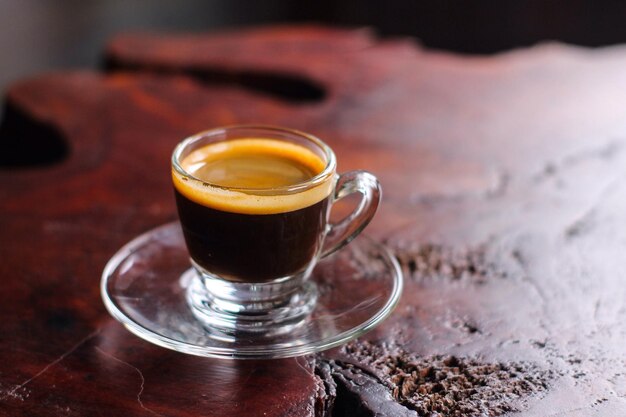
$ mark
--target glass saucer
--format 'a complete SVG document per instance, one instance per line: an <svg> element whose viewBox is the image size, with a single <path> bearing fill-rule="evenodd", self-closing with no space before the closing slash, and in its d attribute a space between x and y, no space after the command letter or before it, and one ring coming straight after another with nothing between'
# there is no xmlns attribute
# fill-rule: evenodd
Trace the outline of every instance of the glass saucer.
<svg viewBox="0 0 626 417"><path fill-rule="evenodd" d="M106 307L113 317L125 325L128 330L151 343L188 354L209 357L247 359L280 358L304 355L335 347L359 336L372 329L389 315L397 303L402 291L402 273L398 263L385 247L362 235L338 252L322 260L316 265L310 281L317 286L318 298L314 309L302 324L287 333L268 337L243 336L230 340L221 340L212 336L194 316L186 300L186 293L195 273L190 271L190 262L179 223L173 222L156 228L134 239L119 250L104 268L101 284L102 296Z"/></svg>

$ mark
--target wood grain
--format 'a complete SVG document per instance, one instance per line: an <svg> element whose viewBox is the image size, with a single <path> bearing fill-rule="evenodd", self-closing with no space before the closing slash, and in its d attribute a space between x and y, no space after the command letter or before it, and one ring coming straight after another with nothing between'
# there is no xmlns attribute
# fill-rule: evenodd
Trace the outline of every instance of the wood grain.
<svg viewBox="0 0 626 417"><path fill-rule="evenodd" d="M16 83L7 93L0 142L0 278L0 414L38 416L63 415L256 415L260 416L349 415L497 415L519 410L519 416L617 416L626 413L626 315L623 279L626 200L626 50L622 46L591 50L552 43L489 57L461 56L423 49L410 40L378 40L367 31L311 27L268 27L213 35L123 35L111 41L106 50L107 72L79 71L43 75ZM340 171L362 168L377 174L384 186L384 204L367 232L390 246L406 270L406 291L396 312L379 328L353 344L318 356L279 361L235 362L195 358L157 348L137 339L106 314L99 296L99 275L108 258L124 243L141 232L176 218L167 162L174 145L185 136L210 127L235 123L259 123L289 126L319 135L337 151Z"/></svg>

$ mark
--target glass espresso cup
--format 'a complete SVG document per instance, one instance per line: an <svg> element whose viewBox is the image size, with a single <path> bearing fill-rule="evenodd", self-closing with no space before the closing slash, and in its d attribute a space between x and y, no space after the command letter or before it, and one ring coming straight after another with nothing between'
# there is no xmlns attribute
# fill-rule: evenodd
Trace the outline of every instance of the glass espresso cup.
<svg viewBox="0 0 626 417"><path fill-rule="evenodd" d="M371 220L380 201L381 191L378 181L372 174L362 171L353 171L340 175L336 174L336 159L332 150L317 137L301 132L278 127L243 125L212 129L187 138L175 148L172 158L172 176L180 221L193 268L187 294L187 301L193 313L210 333L225 339L244 333L270 336L289 331L303 322L315 306L317 292L314 284L308 279L317 261L339 249L355 237ZM352 193L363 194L360 202L354 211L338 223L329 223L329 213L334 202Z"/></svg>

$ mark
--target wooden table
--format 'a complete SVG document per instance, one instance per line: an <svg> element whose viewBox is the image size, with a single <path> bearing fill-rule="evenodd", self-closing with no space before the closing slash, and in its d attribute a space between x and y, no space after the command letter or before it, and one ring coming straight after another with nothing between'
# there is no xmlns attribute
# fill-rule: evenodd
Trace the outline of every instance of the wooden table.
<svg viewBox="0 0 626 417"><path fill-rule="evenodd" d="M366 30L343 30L315 27L276 27L209 35L123 35L111 41L106 50L106 71L87 70L46 74L14 84L6 96L0 144L0 415L47 416L202 416L422 416L499 415L518 410L518 416L624 416L626 407L626 48L619 46L594 50L548 43L490 57L462 56L422 49L414 40L379 40ZM137 234L176 218L169 176L169 157L174 144L187 135L213 126L252 122L290 126L319 135L337 151L340 172L363 167L379 176L384 188L384 203L367 233L389 245L406 272L406 290L396 311L383 325L354 343L317 356L275 361L229 361L192 357L155 347L133 336L107 314L99 296L100 273L113 252Z"/></svg>

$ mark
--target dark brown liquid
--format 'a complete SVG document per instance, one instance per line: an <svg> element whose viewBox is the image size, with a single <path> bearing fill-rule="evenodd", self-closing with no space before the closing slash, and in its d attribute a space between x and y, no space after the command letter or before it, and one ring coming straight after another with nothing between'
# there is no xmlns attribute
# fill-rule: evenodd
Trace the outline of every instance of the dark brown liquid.
<svg viewBox="0 0 626 417"><path fill-rule="evenodd" d="M244 214L221 211L201 205L190 200L175 190L179 214L187 246L191 257L203 268L226 279L235 281L262 282L297 273L306 268L318 249L319 241L326 223L327 198L311 206L289 212L270 214Z"/></svg>
<svg viewBox="0 0 626 417"><path fill-rule="evenodd" d="M176 200L186 242L191 258L208 272L228 280L258 283L269 281L301 272L307 268L319 250L327 218L328 196L324 187L285 196L279 192L268 198L255 195L254 189L270 190L279 187L289 186L307 181L321 172L325 165L323 160L308 149L301 146L268 139L243 139L209 145L192 152L181 162L186 171L205 184L174 174ZM216 191L215 185L228 188L244 188L247 190L227 193Z"/></svg>

